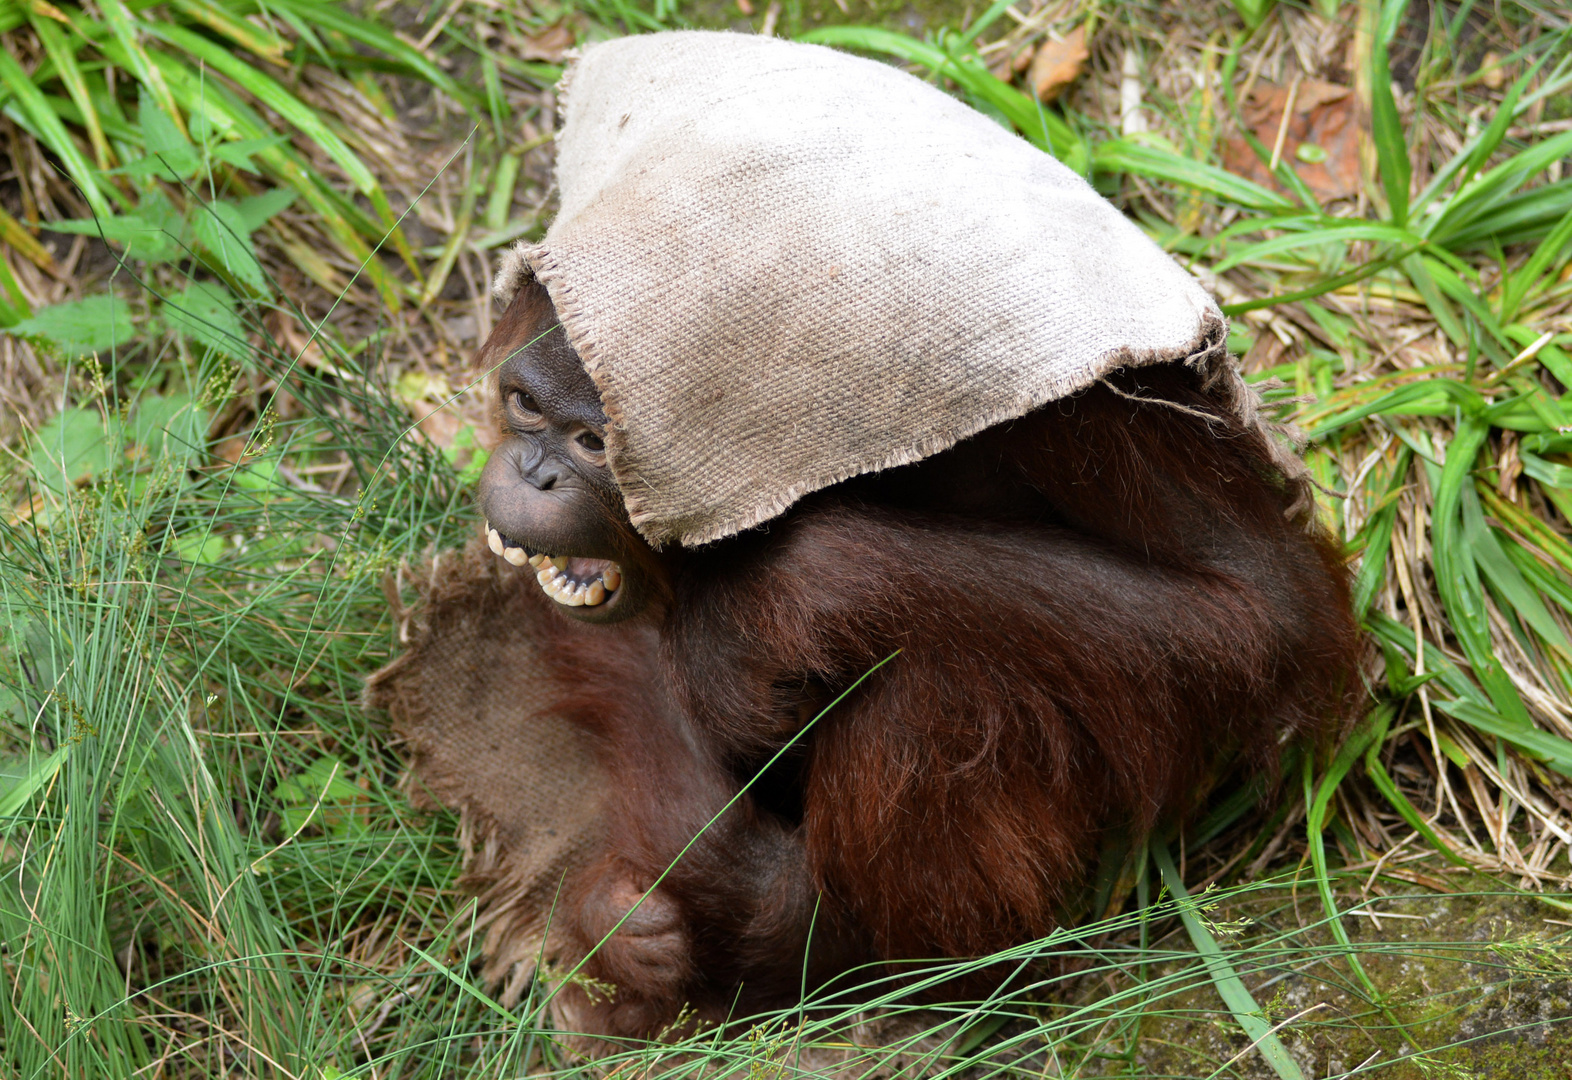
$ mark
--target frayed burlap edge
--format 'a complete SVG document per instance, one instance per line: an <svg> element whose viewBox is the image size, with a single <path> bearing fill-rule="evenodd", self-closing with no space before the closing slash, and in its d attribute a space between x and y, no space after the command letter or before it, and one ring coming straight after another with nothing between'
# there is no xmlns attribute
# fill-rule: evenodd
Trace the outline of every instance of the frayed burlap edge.
<svg viewBox="0 0 1572 1080"><path fill-rule="evenodd" d="M503 255L493 282L493 296L505 307L530 279L539 280L550 293L569 340L602 394L609 422L606 438L608 460L621 488L631 522L657 548L669 540L690 546L719 540L771 520L810 493L863 474L886 470L924 459L990 427L1014 419L1061 398L1078 393L1120 371L1163 363L1182 363L1201 374L1204 389L1221 411L1260 436L1273 464L1298 497L1289 511L1295 517L1308 505L1309 474L1298 455L1303 437L1294 427L1267 419L1260 394L1246 382L1236 360L1227 352L1227 322L1219 316L1205 315L1195 339L1176 351L1113 349L1099 357L1084 378L1072 380L1029 400L1025 407L990 411L896 449L873 462L808 477L747 512L713 528L679 533L656 522L643 507L640 489L617 472L617 463L626 441L615 400L605 400L605 385L600 373L604 362L593 334L586 329L573 285L565 280L550 253L543 246L521 241ZM1156 406L1177 407L1156 399L1146 399Z"/></svg>
<svg viewBox="0 0 1572 1080"><path fill-rule="evenodd" d="M532 578L496 558L478 537L461 552L432 553L415 565L405 564L385 583L402 654L367 680L362 704L386 712L410 766L402 782L412 805L424 809L442 805L460 812L461 885L477 902L455 916L454 935L461 942L482 934L483 982L498 987L503 1004L516 1004L541 964L552 965L564 945L551 926L565 882L605 847L604 826L598 814L604 787L585 736L557 714L562 692L539 675L541 652L550 647L544 599ZM406 588L415 592L413 603L404 603Z"/></svg>

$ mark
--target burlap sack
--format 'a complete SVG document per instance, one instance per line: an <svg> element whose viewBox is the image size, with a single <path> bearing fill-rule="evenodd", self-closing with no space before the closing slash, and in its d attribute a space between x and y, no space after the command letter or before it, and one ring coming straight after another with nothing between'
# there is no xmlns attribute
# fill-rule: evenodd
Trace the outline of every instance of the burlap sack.
<svg viewBox="0 0 1572 1080"><path fill-rule="evenodd" d="M708 542L768 520L805 494L855 475L921 459L987 427L1084 388L1117 367L1183 359L1213 375L1220 402L1254 422L1253 399L1227 365L1224 318L1199 284L1077 175L989 119L921 81L885 65L816 46L728 33L682 32L629 37L588 47L565 81L557 166L561 208L541 244L517 247L500 267L495 292L506 303L529 273L543 282L600 392L609 418L608 457L635 525L652 544Z"/></svg>
<svg viewBox="0 0 1572 1080"><path fill-rule="evenodd" d="M410 757L409 793L415 806L445 805L461 812L465 866L461 884L477 896L477 914L459 928L466 933L484 933L485 981L503 983L502 1000L514 1003L541 959L552 960L557 947L547 934L562 885L606 844L601 807L606 785L586 734L564 718L566 689L541 676L555 618L532 576L505 564L477 538L464 552L433 556L414 573L403 569L389 591L403 654L368 680L365 702L387 712ZM417 598L406 608L402 593L412 586Z"/></svg>

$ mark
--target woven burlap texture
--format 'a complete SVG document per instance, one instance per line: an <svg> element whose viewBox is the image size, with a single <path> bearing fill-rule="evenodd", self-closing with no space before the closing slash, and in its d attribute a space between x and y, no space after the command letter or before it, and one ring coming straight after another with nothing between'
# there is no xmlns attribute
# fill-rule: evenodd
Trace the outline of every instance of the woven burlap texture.
<svg viewBox="0 0 1572 1080"><path fill-rule="evenodd" d="M776 516L803 495L852 476L910 462L1087 386L1117 367L1186 359L1216 376L1220 401L1254 421L1253 399L1225 366L1225 320L1199 284L1075 173L989 119L909 74L827 48L733 33L675 32L625 38L590 46L569 71L557 141L560 210L540 244L518 246L502 262L495 289L504 304L531 273L544 284L601 394L608 418L607 455L634 524L652 544L696 544L722 538Z"/></svg>
<svg viewBox="0 0 1572 1080"><path fill-rule="evenodd" d="M409 792L415 806L443 805L461 812L465 866L461 884L478 898L478 914L459 918L462 933L484 933L485 982L503 984L503 1001L515 1002L541 959L553 960L557 943L547 940L548 923L575 871L605 849L602 803L607 788L588 735L569 720L571 688L544 676L559 620L531 576L502 562L478 538L462 553L448 552L401 571L389 592L403 654L368 680L366 703L387 711L410 759Z"/></svg>

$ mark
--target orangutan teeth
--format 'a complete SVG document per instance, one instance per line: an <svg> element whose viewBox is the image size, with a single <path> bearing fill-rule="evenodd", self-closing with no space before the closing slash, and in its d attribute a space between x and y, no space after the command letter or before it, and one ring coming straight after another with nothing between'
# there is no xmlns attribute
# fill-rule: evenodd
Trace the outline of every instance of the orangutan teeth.
<svg viewBox="0 0 1572 1080"><path fill-rule="evenodd" d="M593 607L604 603L622 584L622 573L617 563L607 562L604 569L591 581L577 581L568 575L566 568L571 560L567 557L554 557L537 553L526 560L536 571L536 578L543 591L556 602L565 606L576 607L582 606ZM504 558L518 566L512 556L521 549L506 547Z"/></svg>
<svg viewBox="0 0 1572 1080"><path fill-rule="evenodd" d="M603 568L588 581L575 580L569 573L569 564L576 564L574 575L593 573L598 560L551 555L540 553L531 554L526 549L507 540L488 521L486 534L488 547L496 554L515 567L529 566L542 590L557 603L572 607L594 607L605 603L622 585L623 575L619 565L608 560L603 563Z"/></svg>
<svg viewBox="0 0 1572 1080"><path fill-rule="evenodd" d="M566 606L584 606L588 604L601 602L588 600L591 590L581 583L571 582L559 573L554 566L548 565L537 574L537 579L546 593L555 601Z"/></svg>
<svg viewBox="0 0 1572 1080"><path fill-rule="evenodd" d="M525 549L504 539L496 528L490 526L488 521L487 526L487 543L490 550L513 566L521 567L528 562L534 565L542 556L531 557Z"/></svg>

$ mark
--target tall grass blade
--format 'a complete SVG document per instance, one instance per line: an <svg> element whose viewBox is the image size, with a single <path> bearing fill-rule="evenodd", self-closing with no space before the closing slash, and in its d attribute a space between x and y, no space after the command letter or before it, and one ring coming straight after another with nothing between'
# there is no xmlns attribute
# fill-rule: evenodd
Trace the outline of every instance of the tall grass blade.
<svg viewBox="0 0 1572 1080"><path fill-rule="evenodd" d="M112 216L113 210L101 185L100 174L82 154L41 92L14 57L8 51L0 50L0 84L17 97L24 117L36 138L58 156L67 174L75 184L95 214L104 217Z"/></svg>
<svg viewBox="0 0 1572 1080"><path fill-rule="evenodd" d="M201 36L173 24L147 23L147 32L173 45L230 78L243 89L277 112L323 150L343 171L355 188L367 197L380 217L385 232L383 238L391 240L413 266L414 260L381 184L355 153L310 108L272 79Z"/></svg>
<svg viewBox="0 0 1572 1080"><path fill-rule="evenodd" d="M1572 207L1567 212L1543 241L1531 253L1524 265L1512 273L1503 283L1500 317L1503 322L1511 322L1517 315L1528 293L1541 283L1541 279L1553 264L1559 264L1572 239Z"/></svg>
<svg viewBox="0 0 1572 1080"><path fill-rule="evenodd" d="M1251 181L1204 162L1193 160L1162 147L1121 138L1100 143L1093 152L1092 161L1094 168L1109 173L1127 172L1205 192L1246 208L1273 213L1291 212L1300 208L1289 199Z"/></svg>
<svg viewBox="0 0 1572 1080"><path fill-rule="evenodd" d="M46 756L39 759L22 774L11 779L8 789L0 797L0 818L13 817L41 790L54 781L60 769L68 757L70 744L58 747Z"/></svg>
<svg viewBox="0 0 1572 1080"><path fill-rule="evenodd" d="M970 45L985 31L1001 18L1015 2L1015 0L994 0L987 10L964 32L960 35L960 39L963 44Z"/></svg>
<svg viewBox="0 0 1572 1080"><path fill-rule="evenodd" d="M1572 742L1555 734L1519 724L1506 719L1497 711L1469 701L1457 700L1437 702L1438 708L1486 734L1497 737L1510 744L1564 776L1572 777Z"/></svg>
<svg viewBox="0 0 1572 1080"><path fill-rule="evenodd" d="M1344 959L1364 987L1371 1001L1378 1006L1390 1024L1412 1044L1412 1037L1391 1013L1380 992L1366 970L1342 922L1342 915L1332 890L1323 834L1332 797L1352 766L1369 746L1380 746L1394 716L1391 707L1383 705L1377 708L1359 729L1342 744L1319 785L1314 784L1312 755L1307 754L1303 760L1303 778L1308 846L1319 895L1333 936L1344 951Z"/></svg>
<svg viewBox="0 0 1572 1080"><path fill-rule="evenodd" d="M1375 148L1379 172L1392 223L1398 226L1407 225L1411 174L1409 152L1392 89L1389 52L1391 42L1407 8L1407 0L1366 0L1379 4L1370 55L1371 115L1371 137Z"/></svg>
<svg viewBox="0 0 1572 1080"><path fill-rule="evenodd" d="M1468 867L1468 863L1456 852L1454 843L1440 834L1427 819L1423 817L1401 790L1380 761L1381 743L1372 741L1366 749L1364 764L1365 773L1380 793L1399 814L1407 824L1422 836L1432 848L1454 865Z"/></svg>
<svg viewBox="0 0 1572 1080"><path fill-rule="evenodd" d="M473 111L480 105L480 94L460 84L421 52L400 39L397 34L333 3L322 3L317 0L270 0L269 7L276 10L287 11L325 30L336 32L351 40L392 58L407 66L413 74L449 95L452 99Z"/></svg>
<svg viewBox="0 0 1572 1080"><path fill-rule="evenodd" d="M1230 317L1261 309L1313 299L1343 289L1372 277L1400 263L1413 253L1414 249L1405 248L1382 259L1374 260L1332 277L1320 279L1315 283L1296 290L1246 301L1237 301L1221 304L1221 311Z"/></svg>
<svg viewBox="0 0 1572 1080"><path fill-rule="evenodd" d="M1364 529L1364 542L1359 571L1356 576L1352 593L1352 605L1355 615L1362 620L1380 588L1384 585L1388 554L1396 521L1397 501L1406 483L1412 463L1413 451L1404 445L1400 450L1378 508L1371 514Z"/></svg>
<svg viewBox="0 0 1572 1080"><path fill-rule="evenodd" d="M1532 729L1532 722L1518 692L1495 655L1483 593L1475 562L1462 531L1462 496L1464 484L1470 484L1475 459L1488 433L1488 423L1465 415L1446 451L1446 461L1436 483L1432 525L1432 546L1437 588L1458 640L1478 680L1503 720L1516 729Z"/></svg>
<svg viewBox="0 0 1572 1080"><path fill-rule="evenodd" d="M1259 25L1275 5L1275 0L1232 0L1233 7L1247 26L1253 29Z"/></svg>
<svg viewBox="0 0 1572 1080"><path fill-rule="evenodd" d="M1192 942L1204 961L1208 976L1240 1027L1256 1049L1281 1080L1305 1080L1304 1073L1265 1019L1265 1012L1255 1000L1212 935L1198 917L1196 903L1188 894L1165 844L1154 837L1149 843L1150 853L1170 893L1178 903L1178 913Z"/></svg>
<svg viewBox="0 0 1572 1080"><path fill-rule="evenodd" d="M123 51L126 69L151 92L158 106L183 134L187 134L181 113L158 67L153 64L139 41L140 24L125 5L124 0L101 0L99 7L106 24Z"/></svg>
<svg viewBox="0 0 1572 1080"><path fill-rule="evenodd" d="M32 308L7 262L0 257L0 326L13 326L32 315ZM4 219L0 219L0 227L5 224Z"/></svg>
<svg viewBox="0 0 1572 1080"><path fill-rule="evenodd" d="M1546 645L1572 660L1572 646L1560 625L1551 615L1537 591L1531 587L1508 557L1495 530L1486 524L1477 494L1471 485L1465 485L1461 493L1463 528L1460 538L1468 547L1488 583L1500 596L1503 608L1512 611L1522 622L1532 627Z"/></svg>
<svg viewBox="0 0 1572 1080"><path fill-rule="evenodd" d="M1315 221L1306 231L1291 232L1243 247L1232 252L1213 267L1214 272L1219 273L1247 263L1259 262L1308 247L1319 247L1330 244L1363 241L1419 246L1423 244L1423 240L1408 230L1378 223L1335 224L1330 220Z"/></svg>
<svg viewBox="0 0 1572 1080"><path fill-rule="evenodd" d="M29 20L72 101L76 105L94 151L96 164L101 169L110 167L114 159L75 54L75 42L68 42L65 34L53 18L33 13Z"/></svg>
<svg viewBox="0 0 1572 1080"><path fill-rule="evenodd" d="M276 112L319 147L345 174L358 191L368 196L381 190L381 186L367 167L339 136L327 127L316 113L274 80L201 35L174 24L150 22L144 25L147 33L174 46L187 55L212 67Z"/></svg>
<svg viewBox="0 0 1572 1080"><path fill-rule="evenodd" d="M1453 239L1466 226L1475 222L1487 212L1501 209L1510 195L1526 182L1542 173L1556 162L1572 154L1572 132L1562 132L1529 146L1477 177L1449 200L1426 233L1434 241ZM1556 217L1565 211L1564 194L1559 200L1542 193L1541 198L1552 198L1552 205L1559 205Z"/></svg>
<svg viewBox="0 0 1572 1080"><path fill-rule="evenodd" d="M270 29L248 21L220 4L204 0L171 0L171 6L176 10L228 38L241 48L276 66L282 67L287 65L285 40ZM243 8L247 5L236 5Z"/></svg>

